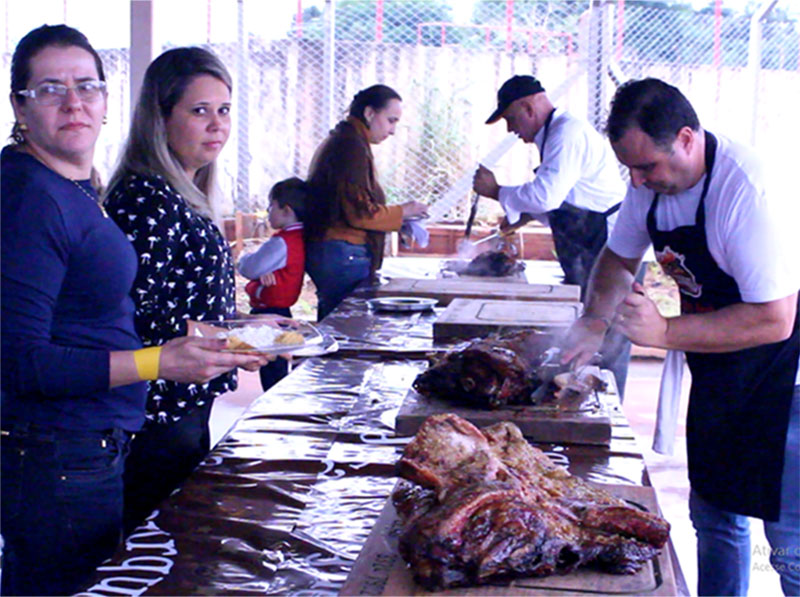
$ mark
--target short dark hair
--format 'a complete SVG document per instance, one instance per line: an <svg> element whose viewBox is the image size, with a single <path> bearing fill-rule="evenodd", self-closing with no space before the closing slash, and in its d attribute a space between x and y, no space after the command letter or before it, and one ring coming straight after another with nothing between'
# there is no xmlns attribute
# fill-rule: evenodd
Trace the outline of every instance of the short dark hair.
<svg viewBox="0 0 800 597"><path fill-rule="evenodd" d="M349 115L358 119L367 124L364 114L365 107L371 107L376 111L385 108L390 100L395 99L402 101L401 97L395 90L388 86L381 84L376 84L360 91L356 94L351 102L349 109Z"/></svg>
<svg viewBox="0 0 800 597"><path fill-rule="evenodd" d="M41 51L49 46L68 47L74 46L85 50L92 55L95 61L99 79L105 82L105 77L101 58L83 33L69 26L62 24L58 25L44 25L32 30L23 37L16 46L11 63L11 92L14 93L26 89L31 75L31 60ZM26 97L17 95L16 100L21 104L25 103Z"/></svg>
<svg viewBox="0 0 800 597"><path fill-rule="evenodd" d="M685 125L697 132L700 128L700 123L696 113L686 97L675 87L655 78L646 79L629 81L618 87L611 104L611 108L606 127L606 133L611 142L617 142L631 127L636 126L653 139L656 144L662 147L670 147L677 134Z"/></svg>
<svg viewBox="0 0 800 597"><path fill-rule="evenodd" d="M297 177L291 177L275 184L271 189L269 195L269 199L277 202L280 207L291 207L298 219L303 222L307 209L307 204L310 192L306 182Z"/></svg>

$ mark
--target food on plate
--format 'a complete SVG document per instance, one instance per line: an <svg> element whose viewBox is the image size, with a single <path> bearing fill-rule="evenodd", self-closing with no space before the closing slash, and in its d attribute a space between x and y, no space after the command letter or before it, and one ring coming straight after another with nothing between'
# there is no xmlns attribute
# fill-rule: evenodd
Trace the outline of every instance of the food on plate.
<svg viewBox="0 0 800 597"><path fill-rule="evenodd" d="M294 345L303 344L304 338L300 332L292 330L288 331L262 324L254 324L235 328L226 332L220 332L221 336L227 339L227 349L232 350L255 350L276 345Z"/></svg>
<svg viewBox="0 0 800 597"><path fill-rule="evenodd" d="M227 335L227 348L230 350L253 350L255 347L243 341L235 335Z"/></svg>
<svg viewBox="0 0 800 597"><path fill-rule="evenodd" d="M398 475L405 479L391 496L402 525L399 552L412 571L416 582L428 590L475 585L514 578L565 574L586 565L614 574L631 574L639 571L647 561L657 556L669 537L670 524L661 517L638 508L570 474L566 469L553 463L545 454L528 443L515 425L504 421L481 430L452 413L428 417L406 448L397 464Z"/></svg>
<svg viewBox="0 0 800 597"><path fill-rule="evenodd" d="M285 331L276 338L275 342L278 344L290 345L301 344L304 342L304 337L300 332L294 331Z"/></svg>
<svg viewBox="0 0 800 597"><path fill-rule="evenodd" d="M412 385L420 394L474 407L496 409L511 405L526 405L553 402L560 387L552 382L555 375L569 370L569 364L551 363L554 352L552 335L533 331L521 331L512 334L472 340L461 344L444 354L432 354L429 358L429 368L417 377ZM605 389L602 383L595 386L583 385L580 392L562 393L571 398L570 407L587 397L592 389Z"/></svg>

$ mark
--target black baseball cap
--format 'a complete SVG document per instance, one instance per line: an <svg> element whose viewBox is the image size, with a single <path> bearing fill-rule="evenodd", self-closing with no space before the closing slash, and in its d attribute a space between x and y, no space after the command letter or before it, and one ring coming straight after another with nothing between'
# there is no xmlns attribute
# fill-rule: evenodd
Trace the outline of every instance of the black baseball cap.
<svg viewBox="0 0 800 597"><path fill-rule="evenodd" d="M492 114L486 122L486 124L491 124L499 120L509 105L517 99L545 91L539 80L532 76L528 75L516 75L507 80L501 87L497 94L498 102L497 108Z"/></svg>

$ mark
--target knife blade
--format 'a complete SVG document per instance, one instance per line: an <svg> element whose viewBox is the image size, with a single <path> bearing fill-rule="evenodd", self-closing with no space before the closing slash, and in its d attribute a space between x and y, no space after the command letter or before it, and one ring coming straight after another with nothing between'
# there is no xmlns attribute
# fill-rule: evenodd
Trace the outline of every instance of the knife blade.
<svg viewBox="0 0 800 597"><path fill-rule="evenodd" d="M503 229L499 229L491 234L476 241L474 241L473 245L477 245L494 239L499 237L503 237L511 235L530 221L530 219L521 218L518 222Z"/></svg>
<svg viewBox="0 0 800 597"><path fill-rule="evenodd" d="M477 192L474 192L471 206L469 215L467 220L464 237L467 240L469 240L474 221L476 216L478 204L480 196Z"/></svg>
<svg viewBox="0 0 800 597"><path fill-rule="evenodd" d="M498 230L491 234L478 240L473 242L473 245L477 245L491 240L497 238L501 236L502 232Z"/></svg>
<svg viewBox="0 0 800 597"><path fill-rule="evenodd" d="M564 370L564 366L561 362L562 349L556 347L551 347L543 353L543 358L537 369L536 375L541 383L531 395L530 398L531 403L536 404L540 403L551 388L551 383L557 374Z"/></svg>

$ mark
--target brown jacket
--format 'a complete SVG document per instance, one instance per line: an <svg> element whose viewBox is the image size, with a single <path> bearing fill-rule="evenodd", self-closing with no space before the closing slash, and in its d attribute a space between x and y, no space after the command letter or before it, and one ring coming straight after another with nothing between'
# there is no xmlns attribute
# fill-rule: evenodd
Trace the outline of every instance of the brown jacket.
<svg viewBox="0 0 800 597"><path fill-rule="evenodd" d="M369 244L373 257L373 271L381 265L385 232L399 230L402 224L402 209L400 205L386 206L384 193L377 179L366 126L358 119L350 117L338 124L316 151L309 168L308 181L314 196L305 224L308 240L341 240L354 244Z"/></svg>

